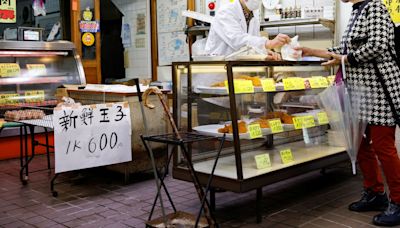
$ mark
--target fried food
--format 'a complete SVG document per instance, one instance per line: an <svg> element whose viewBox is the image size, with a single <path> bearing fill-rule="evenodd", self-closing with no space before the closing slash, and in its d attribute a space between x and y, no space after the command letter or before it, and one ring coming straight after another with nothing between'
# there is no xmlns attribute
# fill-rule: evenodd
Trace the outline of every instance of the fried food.
<svg viewBox="0 0 400 228"><path fill-rule="evenodd" d="M266 116L259 117L264 120L275 119L280 119L283 124L293 124L293 117L288 114L284 112L270 112L266 114Z"/></svg>
<svg viewBox="0 0 400 228"><path fill-rule="evenodd" d="M263 128L270 128L269 121L266 119L259 119L254 121L250 124L260 124L260 127Z"/></svg>
<svg viewBox="0 0 400 228"><path fill-rule="evenodd" d="M221 133L233 133L233 129L231 124L224 124L226 125L222 128L218 129L218 132ZM239 121L238 123L239 133L247 133L247 126L245 122L243 121Z"/></svg>
<svg viewBox="0 0 400 228"><path fill-rule="evenodd" d="M294 118L286 113L283 113L282 117L281 118L282 123L287 124L294 124L293 119Z"/></svg>

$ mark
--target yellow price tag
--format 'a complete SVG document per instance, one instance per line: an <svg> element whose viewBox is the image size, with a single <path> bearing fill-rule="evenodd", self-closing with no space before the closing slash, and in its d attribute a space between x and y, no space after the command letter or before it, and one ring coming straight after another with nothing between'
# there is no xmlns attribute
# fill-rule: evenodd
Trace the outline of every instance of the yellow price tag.
<svg viewBox="0 0 400 228"><path fill-rule="evenodd" d="M30 91L25 91L25 101L28 102L37 102L44 101L45 99L45 94L43 90L32 90Z"/></svg>
<svg viewBox="0 0 400 228"><path fill-rule="evenodd" d="M309 79L309 80L311 88L321 88L320 81L318 78L314 77L310 78Z"/></svg>
<svg viewBox="0 0 400 228"><path fill-rule="evenodd" d="M322 77L317 77L319 81L320 87L321 88L325 88L329 86L329 85L328 81L326 77L324 77L320 76Z"/></svg>
<svg viewBox="0 0 400 228"><path fill-rule="evenodd" d="M30 73L42 75L46 75L47 73L46 65L44 64L27 64L26 66Z"/></svg>
<svg viewBox="0 0 400 228"><path fill-rule="evenodd" d="M280 119L273 119L269 120L269 122L270 128L272 133L280 133L284 131L283 128L282 124Z"/></svg>
<svg viewBox="0 0 400 228"><path fill-rule="evenodd" d="M4 105L9 104L18 104L19 102L19 94L0 94L0 104Z"/></svg>
<svg viewBox="0 0 400 228"><path fill-rule="evenodd" d="M386 6L389 12L394 23L400 23L400 2L397 0L398 1L390 0L383 0L383 2Z"/></svg>
<svg viewBox="0 0 400 228"><path fill-rule="evenodd" d="M328 117L326 112L321 112L317 113L318 123L321 125L330 123L329 122Z"/></svg>
<svg viewBox="0 0 400 228"><path fill-rule="evenodd" d="M336 76L334 75L330 75L332 76L328 76L327 79L329 85L332 85L334 82Z"/></svg>
<svg viewBox="0 0 400 228"><path fill-rule="evenodd" d="M301 118L303 118L302 122L303 128L309 128L314 127L316 126L315 121L313 116L304 116Z"/></svg>
<svg viewBox="0 0 400 228"><path fill-rule="evenodd" d="M266 79L262 79L261 81L262 87L264 92L271 92L276 91L275 83L274 79L270 78Z"/></svg>
<svg viewBox="0 0 400 228"><path fill-rule="evenodd" d="M234 80L234 86L235 94L252 93L254 93L254 88L253 84L251 80L235 79ZM228 92L229 93L228 81L225 81L225 85Z"/></svg>
<svg viewBox="0 0 400 228"><path fill-rule="evenodd" d="M303 117L299 116L300 117L293 117L293 121L295 129L302 129L303 127Z"/></svg>
<svg viewBox="0 0 400 228"><path fill-rule="evenodd" d="M18 76L20 73L20 69L19 64L15 63L1 63L0 66L0 77L11 77Z"/></svg>
<svg viewBox="0 0 400 228"><path fill-rule="evenodd" d="M254 156L256 163L257 170L258 169L264 169L272 166L269 154L262 154Z"/></svg>
<svg viewBox="0 0 400 228"><path fill-rule="evenodd" d="M263 137L262 132L260 125L261 124L252 124L248 125L248 130L250 134L250 139L260 138Z"/></svg>
<svg viewBox="0 0 400 228"><path fill-rule="evenodd" d="M283 164L286 164L294 161L293 155L291 149L284 149L286 150L281 150L280 152L280 156Z"/></svg>
<svg viewBox="0 0 400 228"><path fill-rule="evenodd" d="M293 78L289 78L283 79L284 90L303 90L305 89L304 80L303 78L295 77L291 77Z"/></svg>

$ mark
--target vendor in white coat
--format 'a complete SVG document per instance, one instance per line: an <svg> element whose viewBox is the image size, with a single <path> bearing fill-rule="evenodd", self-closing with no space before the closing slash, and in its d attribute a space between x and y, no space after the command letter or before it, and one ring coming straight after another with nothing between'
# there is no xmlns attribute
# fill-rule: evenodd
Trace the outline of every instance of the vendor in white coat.
<svg viewBox="0 0 400 228"><path fill-rule="evenodd" d="M263 50L267 52L270 57L267 59L272 59L276 60L280 59L279 55L269 50L280 47L290 42L290 37L284 34L280 34L272 40L260 36L259 9L262 0L236 0L232 3L223 5L217 12L212 22L210 32L207 39L205 50L208 55L228 55L247 45L255 48L259 50Z"/></svg>

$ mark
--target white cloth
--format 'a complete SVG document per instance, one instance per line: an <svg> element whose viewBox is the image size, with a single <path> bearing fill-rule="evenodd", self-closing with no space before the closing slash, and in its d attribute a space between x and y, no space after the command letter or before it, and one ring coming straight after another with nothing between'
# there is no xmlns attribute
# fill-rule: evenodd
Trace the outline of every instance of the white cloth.
<svg viewBox="0 0 400 228"><path fill-rule="evenodd" d="M235 0L234 3L223 5L217 12L215 17L212 22L210 32L208 36L205 50L208 55L228 55L238 50L242 47L247 45L260 50L265 50L265 45L268 39L260 36L259 10L253 11L254 16L251 20L248 29L241 5L239 0Z"/></svg>

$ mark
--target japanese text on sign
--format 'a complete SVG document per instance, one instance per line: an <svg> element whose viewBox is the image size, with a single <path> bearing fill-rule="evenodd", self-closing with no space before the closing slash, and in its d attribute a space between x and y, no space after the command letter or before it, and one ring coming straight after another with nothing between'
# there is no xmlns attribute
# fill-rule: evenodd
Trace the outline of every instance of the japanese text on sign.
<svg viewBox="0 0 400 228"><path fill-rule="evenodd" d="M272 133L280 133L284 131L282 124L280 119L273 119L269 120L269 122L270 128Z"/></svg>
<svg viewBox="0 0 400 228"><path fill-rule="evenodd" d="M53 120L55 136L55 168L57 173L86 168L115 164L129 161L132 159L131 152L131 129L130 110L127 103L117 103L113 104L102 104L86 106L68 107L59 108L55 109Z"/></svg>
<svg viewBox="0 0 400 228"><path fill-rule="evenodd" d="M19 94L0 94L0 105L17 104L19 103Z"/></svg>
<svg viewBox="0 0 400 228"><path fill-rule="evenodd" d="M310 115L308 116L304 116L294 117L293 120L295 129L309 128L317 126L315 124L315 122L314 117Z"/></svg>
<svg viewBox="0 0 400 228"><path fill-rule="evenodd" d="M281 150L280 153L281 159L283 164L286 164L294 161L293 155L291 149L284 149L286 150Z"/></svg>
<svg viewBox="0 0 400 228"><path fill-rule="evenodd" d="M283 79L284 90L301 90L305 89L304 80L305 79L297 77L293 77L291 78L287 78Z"/></svg>
<svg viewBox="0 0 400 228"><path fill-rule="evenodd" d="M256 165L257 169L263 169L268 168L272 166L269 154L267 153L268 154L263 154L257 155L254 157L256 162Z"/></svg>
<svg viewBox="0 0 400 228"><path fill-rule="evenodd" d="M260 125L261 124L252 124L248 125L248 130L250 134L250 139L260 138L263 137L262 132Z"/></svg>
<svg viewBox="0 0 400 228"><path fill-rule="evenodd" d="M0 23L16 23L16 0L1 0L0 3Z"/></svg>
<svg viewBox="0 0 400 228"><path fill-rule="evenodd" d="M18 64L16 63L1 63L0 66L0 77L11 77L18 76L20 73L20 68Z"/></svg>
<svg viewBox="0 0 400 228"><path fill-rule="evenodd" d="M234 79L234 86L235 94L248 93L254 93L254 87L252 81L250 80ZM225 81L225 85L228 92L229 93L228 81Z"/></svg>
<svg viewBox="0 0 400 228"><path fill-rule="evenodd" d="M29 91L25 91L25 101L28 102L40 102L45 100L45 92L42 90L33 90Z"/></svg>
<svg viewBox="0 0 400 228"><path fill-rule="evenodd" d="M330 123L329 122L328 117L326 112L320 112L317 114L318 122L321 125Z"/></svg>
<svg viewBox="0 0 400 228"><path fill-rule="evenodd" d="M271 92L276 91L276 88L274 79L270 78L266 79L262 79L261 81L262 87L264 92Z"/></svg>

